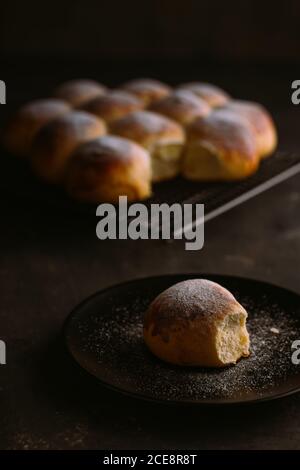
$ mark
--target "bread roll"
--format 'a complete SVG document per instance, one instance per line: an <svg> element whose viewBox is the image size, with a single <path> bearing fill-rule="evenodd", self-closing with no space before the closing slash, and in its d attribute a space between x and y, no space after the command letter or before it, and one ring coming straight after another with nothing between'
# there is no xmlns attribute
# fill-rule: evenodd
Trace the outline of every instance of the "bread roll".
<svg viewBox="0 0 300 470"><path fill-rule="evenodd" d="M197 117L207 116L211 109L207 102L197 96L193 93L187 90L176 90L166 97L152 104L149 108L150 110L166 116L178 122L183 125L186 125L191 122Z"/></svg>
<svg viewBox="0 0 300 470"><path fill-rule="evenodd" d="M183 176L188 179L202 181L217 181L236 180L245 178L249 176L257 170L260 160L257 150L255 136L253 130L248 121L234 112L220 108L213 111L206 117L196 119L187 129L187 143L183 153L182 172Z"/></svg>
<svg viewBox="0 0 300 470"><path fill-rule="evenodd" d="M110 123L134 111L141 110L144 106L143 102L135 96L127 92L120 90L116 90L94 99L90 101L80 108L95 115L101 118L107 122L105 123Z"/></svg>
<svg viewBox="0 0 300 470"><path fill-rule="evenodd" d="M161 293L151 304L146 313L144 321L144 339L150 350L158 357L163 360L177 365L190 366L223 367L237 362L241 357L249 355L249 337L246 327L247 312L237 301L229 291L214 282L202 279L194 279L178 283Z"/></svg>
<svg viewBox="0 0 300 470"><path fill-rule="evenodd" d="M179 86L178 88L188 90L192 92L198 96L203 99L212 107L218 107L223 105L231 98L225 91L218 87L214 85L208 83L196 82L189 82L191 83L186 83Z"/></svg>
<svg viewBox="0 0 300 470"><path fill-rule="evenodd" d="M104 85L92 80L84 79L74 80L68 81L58 86L54 91L54 96L69 102L71 106L76 107L80 106L84 103L90 100L106 93L107 89Z"/></svg>
<svg viewBox="0 0 300 470"><path fill-rule="evenodd" d="M13 154L22 157L27 157L30 151L34 139L39 130L46 124L52 120L70 111L70 107L67 103L57 99L46 99L31 102L23 106L10 118L5 127L2 138L4 146Z"/></svg>
<svg viewBox="0 0 300 470"><path fill-rule="evenodd" d="M181 126L175 122L163 116L147 111L137 111L113 123L110 129L112 133L135 141L148 150L151 156L152 174L153 181L160 181L172 178L179 173L182 150L185 137L184 132Z"/></svg>
<svg viewBox="0 0 300 470"><path fill-rule="evenodd" d="M273 153L277 145L277 135L274 123L268 111L260 104L246 101L241 101L231 100L225 106L225 108L236 112L248 120L254 130L256 138L258 153L263 159Z"/></svg>
<svg viewBox="0 0 300 470"><path fill-rule="evenodd" d="M118 202L118 197L122 195L127 196L129 201L145 199L151 195L151 167L149 154L139 145L126 139L119 137L108 135L82 145L76 150L68 167L66 179L66 188L70 196L82 201L93 202Z"/></svg>
<svg viewBox="0 0 300 470"><path fill-rule="evenodd" d="M32 157L31 159L33 168L37 175L49 183L56 183L61 182L64 176L66 167L74 151L80 144L103 135L106 131L106 127L103 121L88 113L81 111L73 111L51 122L40 130L33 144L32 151Z"/></svg>
<svg viewBox="0 0 300 470"><path fill-rule="evenodd" d="M157 80L149 79L137 79L124 83L121 88L135 95L143 101L145 106L148 106L154 102L166 96L171 93L171 88L167 85Z"/></svg>

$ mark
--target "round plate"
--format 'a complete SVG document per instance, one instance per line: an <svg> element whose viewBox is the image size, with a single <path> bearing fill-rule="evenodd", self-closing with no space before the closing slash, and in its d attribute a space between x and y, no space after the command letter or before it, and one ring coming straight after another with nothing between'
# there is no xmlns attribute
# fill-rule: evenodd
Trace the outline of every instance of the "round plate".
<svg viewBox="0 0 300 470"><path fill-rule="evenodd" d="M215 275L191 274L159 276L131 281L109 288L94 295L79 305L71 314L65 324L64 331L68 350L79 365L103 383L124 393L148 400L173 403L206 404L227 404L275 399L295 392L300 389L300 366L292 363L292 342L300 338L300 296L287 290L263 282L229 276ZM191 278L206 278L219 283L230 290L248 312L247 324L251 342L251 354L249 358L242 359L235 365L220 369L179 367L162 362L150 353L143 341L143 315L150 302L162 291L176 283Z"/></svg>

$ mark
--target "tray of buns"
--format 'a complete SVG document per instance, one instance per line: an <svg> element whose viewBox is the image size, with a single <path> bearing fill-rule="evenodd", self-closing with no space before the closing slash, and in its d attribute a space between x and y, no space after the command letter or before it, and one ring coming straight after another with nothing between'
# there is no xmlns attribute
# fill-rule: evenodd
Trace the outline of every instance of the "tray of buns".
<svg viewBox="0 0 300 470"><path fill-rule="evenodd" d="M119 196L127 196L129 202L144 201L146 205L155 202L204 203L206 214L235 200L244 194L254 195L253 189L259 187L269 180L276 183L278 175L287 174L300 162L299 156L276 151L277 143L277 131L270 113L260 104L235 99L216 86L200 82L186 83L173 88L159 81L150 79L135 79L112 90L97 82L89 80L75 80L64 83L55 89L52 97L25 104L8 119L2 130L1 140L6 153L4 160L7 170L17 181L18 192L14 193L9 177L0 186L12 196L21 197L26 200L37 197L55 207L78 209L95 214L95 205L102 202L117 203ZM19 156L19 163L12 156Z"/></svg>

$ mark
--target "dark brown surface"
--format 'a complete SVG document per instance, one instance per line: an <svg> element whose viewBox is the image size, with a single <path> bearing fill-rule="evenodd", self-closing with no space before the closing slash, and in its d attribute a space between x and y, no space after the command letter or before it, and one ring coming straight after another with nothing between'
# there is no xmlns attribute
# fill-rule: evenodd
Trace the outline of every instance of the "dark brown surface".
<svg viewBox="0 0 300 470"><path fill-rule="evenodd" d="M300 395L261 405L218 410L166 408L126 398L97 386L72 366L61 345L60 336L62 323L72 308L85 297L104 287L133 278L165 273L192 272L214 272L252 277L275 283L299 292L300 234L299 213L300 209L299 176L292 179L207 224L205 247L201 252L185 252L183 243L115 241L101 242L95 236L96 218L44 207L40 202L38 190L34 204L16 196L20 188L14 186L14 174L2 158L1 176L10 181L16 197L8 197L5 190L1 189L0 322L0 337L7 342L7 366L0 366L0 447L17 449L124 448L300 448ZM281 75L282 68L262 71L257 68L250 70L205 71L205 76L224 86L234 95L260 100L274 111L279 128L281 149L299 151L298 134L300 108L290 105L290 81L298 76L294 69ZM21 65L6 70L2 77L7 81L9 106L0 108L1 117L14 105L44 92L69 73L66 67L59 76L40 70L37 75L28 64L29 75L21 76ZM173 70L180 71L179 75L161 72L163 79L172 76L172 81L194 78L200 70L193 66L189 71L177 66ZM111 76L126 80L133 70L120 76L121 65L111 65ZM137 67L138 73L152 71L152 75L158 76L162 68ZM84 70L93 77L98 74L89 63ZM107 70L104 82L110 84ZM77 70L70 75L83 75ZM29 184L25 177L23 184Z"/></svg>

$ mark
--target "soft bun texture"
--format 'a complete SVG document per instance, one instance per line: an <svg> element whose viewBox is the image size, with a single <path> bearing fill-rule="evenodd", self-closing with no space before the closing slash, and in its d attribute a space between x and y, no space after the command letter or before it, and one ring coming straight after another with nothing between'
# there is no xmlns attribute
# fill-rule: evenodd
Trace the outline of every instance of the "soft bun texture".
<svg viewBox="0 0 300 470"><path fill-rule="evenodd" d="M20 157L28 157L34 139L39 130L46 124L52 120L70 111L71 109L67 102L57 99L49 99L37 100L29 103L21 107L8 121L4 129L2 138L4 146L13 154Z"/></svg>
<svg viewBox="0 0 300 470"><path fill-rule="evenodd" d="M268 111L261 105L257 103L247 101L235 100L231 100L225 106L225 108L236 112L248 120L251 126L253 127L256 138L258 153L263 159L273 153L277 145L277 135L275 125Z"/></svg>
<svg viewBox="0 0 300 470"><path fill-rule="evenodd" d="M88 113L81 111L73 111L51 122L40 130L33 144L31 159L33 169L38 176L50 183L58 183L63 180L66 168L72 154L79 145L85 142L98 137L106 133L106 127L104 121Z"/></svg>
<svg viewBox="0 0 300 470"><path fill-rule="evenodd" d="M125 90L135 95L144 102L144 106L148 106L154 102L167 96L171 92L171 88L167 85L157 80L144 78L129 81L123 84L120 88Z"/></svg>
<svg viewBox="0 0 300 470"><path fill-rule="evenodd" d="M148 111L138 111L128 115L120 120L113 122L110 128L111 133L130 139L138 143L148 150L151 156L152 172L152 177L153 181L160 181L172 178L178 174L180 170L181 155L185 137L184 131L180 125L174 121L164 116Z"/></svg>
<svg viewBox="0 0 300 470"><path fill-rule="evenodd" d="M237 362L241 357L249 355L249 337L246 327L247 312L237 301L230 292L218 284L204 279L193 279L178 283L161 293L150 305L145 315L144 324L144 340L151 351L162 360L175 364L185 366L223 367Z"/></svg>
<svg viewBox="0 0 300 470"><path fill-rule="evenodd" d="M152 104L149 108L149 110L153 111L166 116L178 122L183 125L186 125L193 121L197 117L207 116L211 110L211 109L207 102L190 91L186 90L176 90L166 97Z"/></svg>
<svg viewBox="0 0 300 470"><path fill-rule="evenodd" d="M187 129L187 143L183 154L182 171L183 176L188 179L202 181L226 181L243 179L254 173L257 169L260 161L260 157L257 151L257 147L254 132L248 121L236 113L232 111L220 108L213 111L205 117L196 119Z"/></svg>
<svg viewBox="0 0 300 470"><path fill-rule="evenodd" d="M137 97L125 91L120 90L116 90L94 99L88 102L80 108L95 115L105 120L108 124L130 113L141 109L144 107L144 103Z"/></svg>
<svg viewBox="0 0 300 470"><path fill-rule="evenodd" d="M89 202L118 202L118 197L121 195L127 196L129 201L140 200L149 197L151 193L151 167L149 154L139 145L126 139L119 137L108 135L82 145L75 151L68 167L66 178L66 189L70 196L79 200Z"/></svg>
<svg viewBox="0 0 300 470"><path fill-rule="evenodd" d="M218 87L214 85L208 83L198 82L191 82L183 84L178 87L180 89L188 90L192 92L198 96L203 99L212 107L218 107L223 105L231 98L225 91Z"/></svg>
<svg viewBox="0 0 300 470"><path fill-rule="evenodd" d="M58 98L69 102L71 106L76 107L80 106L84 103L98 96L102 95L107 92L107 88L103 85L93 80L85 79L80 79L76 80L71 80L63 83L56 88L53 95Z"/></svg>

